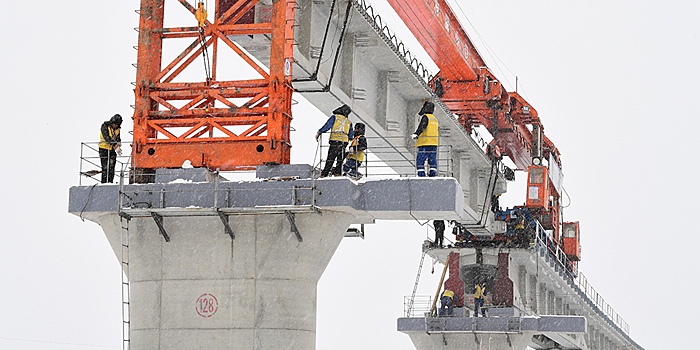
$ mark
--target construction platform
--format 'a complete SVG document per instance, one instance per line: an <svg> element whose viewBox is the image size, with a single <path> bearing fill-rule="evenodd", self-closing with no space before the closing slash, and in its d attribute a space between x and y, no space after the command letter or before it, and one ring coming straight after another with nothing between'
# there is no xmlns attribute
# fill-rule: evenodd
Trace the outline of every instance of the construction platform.
<svg viewBox="0 0 700 350"><path fill-rule="evenodd" d="M529 349L632 350L644 350L629 335L629 327L605 302L586 281L582 276L574 276L556 257L549 254L544 243L537 236L528 248L476 247L465 247L425 248L425 254L448 266L444 288L453 291L460 301L452 316L439 316L426 310L408 309L406 316L398 319L397 330L408 335L418 350L446 349L482 349L486 347L501 349ZM474 317L474 283L484 283L486 287L486 317Z"/></svg>

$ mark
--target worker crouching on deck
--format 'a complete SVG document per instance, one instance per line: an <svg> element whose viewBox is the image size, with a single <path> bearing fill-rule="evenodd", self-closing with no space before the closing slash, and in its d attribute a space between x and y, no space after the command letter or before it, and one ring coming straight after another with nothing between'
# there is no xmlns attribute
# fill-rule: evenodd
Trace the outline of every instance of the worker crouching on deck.
<svg viewBox="0 0 700 350"><path fill-rule="evenodd" d="M351 111L350 106L344 105L333 111L333 115L329 118L323 127L319 129L316 135L316 140L318 143L321 134L330 130L329 149L327 155L325 166L321 173L320 177L327 177L331 171L334 176L340 176L343 162L345 158L345 149L350 139L354 139L354 134L351 123L348 118Z"/></svg>
<svg viewBox="0 0 700 350"><path fill-rule="evenodd" d="M119 114L115 114L110 120L106 121L101 125L100 132L100 142L98 146L102 169L101 176L101 183L110 183L113 181L117 155L121 155L122 153L121 149L120 128L122 122L122 118Z"/></svg>
<svg viewBox="0 0 700 350"><path fill-rule="evenodd" d="M437 174L437 148L439 144L438 121L436 117L432 114L434 111L434 104L427 100L423 105L419 113L421 117L419 125L414 134L410 135L413 139L417 140L416 145L418 149L416 160L417 173L419 177L425 177L425 162L428 161L429 167L429 177L435 177Z"/></svg>
<svg viewBox="0 0 700 350"><path fill-rule="evenodd" d="M449 290L444 290L441 296L441 306L439 316L452 316L453 312L453 305L457 305L457 299L453 291Z"/></svg>
<svg viewBox="0 0 700 350"><path fill-rule="evenodd" d="M365 151L367 148L367 141L364 135L365 133L365 124L361 123L356 123L354 129L354 137L349 145L349 153L343 167L343 174L355 179L359 179L363 176L358 171L365 157Z"/></svg>

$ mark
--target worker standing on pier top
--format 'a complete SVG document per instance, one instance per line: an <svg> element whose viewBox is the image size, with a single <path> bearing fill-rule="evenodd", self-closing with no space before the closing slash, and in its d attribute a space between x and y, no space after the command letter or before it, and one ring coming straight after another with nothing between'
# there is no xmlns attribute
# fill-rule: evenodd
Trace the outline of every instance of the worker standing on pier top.
<svg viewBox="0 0 700 350"><path fill-rule="evenodd" d="M315 137L318 143L321 134L330 130L329 149L327 154L325 166L321 173L320 177L327 177L331 172L331 167L333 176L340 176L343 162L345 158L345 149L350 139L354 139L354 133L351 122L349 121L348 117L352 111L350 107L344 104L344 105L336 109L321 129L319 129ZM334 168L334 163L337 163Z"/></svg>
<svg viewBox="0 0 700 350"><path fill-rule="evenodd" d="M122 122L122 118L119 114L115 114L110 120L106 121L101 125L100 132L100 140L98 147L102 170L101 175L101 183L110 183L113 181L117 155L121 155L122 153L121 149L120 128Z"/></svg>
<svg viewBox="0 0 700 350"><path fill-rule="evenodd" d="M435 177L437 174L437 148L439 144L438 119L432 114L434 111L434 104L427 100L423 105L419 113L421 119L418 127L415 132L410 136L415 140L417 140L416 145L418 149L416 157L416 163L417 173L419 177L425 177L425 162L427 159L429 166L429 177Z"/></svg>
<svg viewBox="0 0 700 350"><path fill-rule="evenodd" d="M485 296L485 283L480 284L476 284L475 286L474 303L475 306L474 317L478 317L479 312L479 308L481 308L482 316L486 318L486 309L482 306L484 306Z"/></svg>

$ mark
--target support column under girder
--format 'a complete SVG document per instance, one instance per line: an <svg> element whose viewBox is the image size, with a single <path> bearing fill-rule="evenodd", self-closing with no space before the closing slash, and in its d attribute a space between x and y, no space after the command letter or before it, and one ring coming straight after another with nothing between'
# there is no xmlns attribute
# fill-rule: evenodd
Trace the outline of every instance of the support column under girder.
<svg viewBox="0 0 700 350"><path fill-rule="evenodd" d="M297 238L286 214L230 215L229 224L237 239L232 240L218 216L169 217L163 223L171 242L164 241L152 217L133 218L130 227L131 349L260 349L315 349L317 283L355 215L341 212L324 211L323 215L295 213L294 224L305 235L302 243ZM118 213L109 213L93 217L103 228L113 248L119 244Z"/></svg>

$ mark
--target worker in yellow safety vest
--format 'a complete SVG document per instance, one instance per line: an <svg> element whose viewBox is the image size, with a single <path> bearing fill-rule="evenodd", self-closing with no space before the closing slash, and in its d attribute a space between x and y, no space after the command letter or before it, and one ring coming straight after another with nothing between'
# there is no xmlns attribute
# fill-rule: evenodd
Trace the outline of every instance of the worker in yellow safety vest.
<svg viewBox="0 0 700 350"><path fill-rule="evenodd" d="M425 162L428 161L429 167L429 177L435 177L437 174L437 148L439 144L439 137L438 128L439 124L437 118L432 114L434 111L434 104L427 100L423 105L419 113L421 119L418 127L415 132L410 136L415 140L417 140L416 145L419 148L416 156L416 163L417 173L419 177L425 177Z"/></svg>
<svg viewBox="0 0 700 350"><path fill-rule="evenodd" d="M354 129L354 137L349 145L349 153L343 166L343 175L345 175L355 179L360 179L362 176L358 170L363 162L365 155L365 151L367 148L367 141L364 135L365 133L365 124L361 123L356 123Z"/></svg>
<svg viewBox="0 0 700 350"><path fill-rule="evenodd" d="M102 167L101 182L104 183L112 182L114 177L114 170L116 163L116 156L122 154L121 148L120 129L122 122L122 118L119 114L115 114L110 120L106 121L101 125L100 132L100 141L98 145L98 149Z"/></svg>
<svg viewBox="0 0 700 350"><path fill-rule="evenodd" d="M343 105L335 110L321 129L319 129L316 135L316 140L318 143L321 134L330 131L329 148L326 159L325 166L321 173L320 177L324 177L328 176L332 168L332 175L340 177L342 165L346 155L345 150L350 139L354 139L354 132L350 121L348 117L352 111L349 106Z"/></svg>
<svg viewBox="0 0 700 350"><path fill-rule="evenodd" d="M444 315L451 316L453 313L453 306L457 304L458 300L453 291L447 289L442 292L441 298L441 306L439 316L446 316Z"/></svg>
<svg viewBox="0 0 700 350"><path fill-rule="evenodd" d="M207 20L207 15L208 15L206 10L204 7L204 2L200 1L197 8L195 12L195 18L197 19L200 30L204 29L206 18Z"/></svg>
<svg viewBox="0 0 700 350"><path fill-rule="evenodd" d="M483 307L485 299L485 283L480 284L476 284L475 286L474 301L475 309L474 313L474 317L478 317L479 309L480 308L481 308L482 316L486 318L486 309Z"/></svg>

